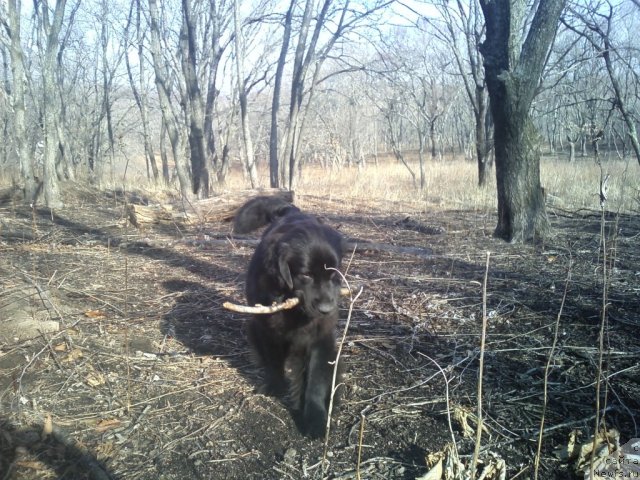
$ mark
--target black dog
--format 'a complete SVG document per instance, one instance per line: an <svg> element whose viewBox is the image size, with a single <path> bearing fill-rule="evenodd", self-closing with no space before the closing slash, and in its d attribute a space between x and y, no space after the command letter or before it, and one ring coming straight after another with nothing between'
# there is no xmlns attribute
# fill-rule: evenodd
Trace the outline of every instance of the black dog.
<svg viewBox="0 0 640 480"><path fill-rule="evenodd" d="M298 208L280 198L260 196L248 201L237 213L234 220L234 230L238 233L246 233L269 223L249 264L246 282L246 296L249 304L270 305L296 296L300 301L295 308L268 315L255 315L249 323L249 339L266 374L266 393L278 395L288 392L292 407L299 415L299 424L302 432L316 438L323 434L326 426L336 353L335 328L337 323L341 278L334 269L339 268L342 257L342 237L337 231L321 223L316 217L302 213Z"/></svg>

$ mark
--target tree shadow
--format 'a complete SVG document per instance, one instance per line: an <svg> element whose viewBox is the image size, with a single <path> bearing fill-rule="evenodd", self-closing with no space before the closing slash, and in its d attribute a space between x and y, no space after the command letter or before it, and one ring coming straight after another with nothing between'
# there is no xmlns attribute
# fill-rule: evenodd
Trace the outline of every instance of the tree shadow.
<svg viewBox="0 0 640 480"><path fill-rule="evenodd" d="M188 349L198 355L212 356L225 361L251 384L257 387L260 383L259 369L255 366L246 335L245 328L248 315L225 311L221 306L222 297L220 292L197 282L174 278L163 281L162 286L169 292L178 294L171 310L163 316L160 329L163 334L174 338ZM216 270L211 269L211 275L216 277Z"/></svg>
<svg viewBox="0 0 640 480"><path fill-rule="evenodd" d="M51 433L44 438L42 437L43 425L35 425L31 428L18 427L9 419L0 417L0 464L0 471L4 478L13 478L18 469L38 470L38 465L32 458L36 459L55 471L58 479L63 480L114 480L118 478L109 471L104 464L85 448L77 443L61 429L54 427Z"/></svg>

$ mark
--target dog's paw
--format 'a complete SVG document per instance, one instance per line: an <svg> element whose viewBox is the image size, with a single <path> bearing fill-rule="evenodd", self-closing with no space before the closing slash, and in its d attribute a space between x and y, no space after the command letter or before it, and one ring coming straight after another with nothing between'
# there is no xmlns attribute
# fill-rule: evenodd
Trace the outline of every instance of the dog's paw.
<svg viewBox="0 0 640 480"><path fill-rule="evenodd" d="M315 403L308 403L305 407L302 417L304 433L308 436L314 439L322 437L325 433L327 421L327 413L324 407Z"/></svg>

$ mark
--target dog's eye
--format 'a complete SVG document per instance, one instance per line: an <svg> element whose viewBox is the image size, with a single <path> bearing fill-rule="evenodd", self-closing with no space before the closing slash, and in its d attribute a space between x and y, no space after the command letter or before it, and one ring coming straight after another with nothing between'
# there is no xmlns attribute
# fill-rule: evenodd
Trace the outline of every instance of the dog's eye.
<svg viewBox="0 0 640 480"><path fill-rule="evenodd" d="M310 283L314 280L313 279L311 276L307 275L300 275L300 278L303 283Z"/></svg>

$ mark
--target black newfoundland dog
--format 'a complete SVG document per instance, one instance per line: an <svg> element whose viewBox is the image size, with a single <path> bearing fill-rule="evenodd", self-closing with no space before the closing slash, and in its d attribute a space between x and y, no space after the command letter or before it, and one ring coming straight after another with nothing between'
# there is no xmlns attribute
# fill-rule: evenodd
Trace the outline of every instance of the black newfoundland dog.
<svg viewBox="0 0 640 480"><path fill-rule="evenodd" d="M303 433L315 438L323 436L327 419L336 351L335 329L339 315L338 304L340 296L341 277L334 269L340 268L343 240L340 234L314 217L303 213L296 207L280 198L259 196L249 201L236 213L233 230L237 233L246 233L269 223L249 264L246 282L246 295L249 305L269 305L294 297L299 299L298 305L292 309L266 315L254 315L249 324L249 339L265 372L266 393L276 395L288 393L292 408L297 414L298 424Z"/></svg>

